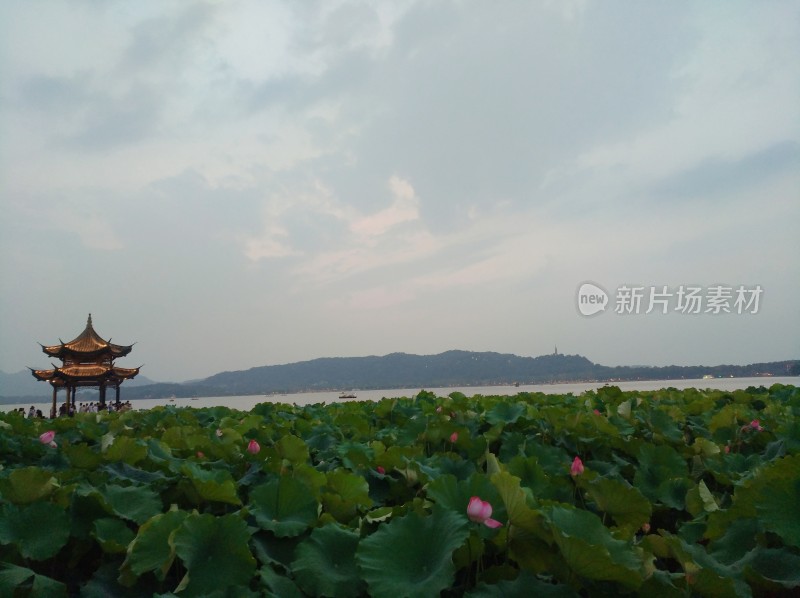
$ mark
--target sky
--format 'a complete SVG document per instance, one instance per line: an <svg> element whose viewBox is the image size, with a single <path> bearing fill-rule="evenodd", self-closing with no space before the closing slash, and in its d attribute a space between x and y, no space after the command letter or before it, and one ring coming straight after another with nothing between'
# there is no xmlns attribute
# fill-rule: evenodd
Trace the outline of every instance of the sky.
<svg viewBox="0 0 800 598"><path fill-rule="evenodd" d="M157 381L186 381L226 371L326 357L440 352L455 349L534 356L551 353L579 354L604 365L696 365L743 364L800 358L800 6L796 1L634 2L576 0L516 2L413 1L369 2L8 1L0 9L0 371L51 367L38 345L71 340L83 330L89 312L99 335L135 348L119 365L142 368L142 375ZM606 292L605 310L583 316L578 291L587 282ZM681 293L691 289L701 303L689 304ZM640 293L641 305L626 300Z"/></svg>

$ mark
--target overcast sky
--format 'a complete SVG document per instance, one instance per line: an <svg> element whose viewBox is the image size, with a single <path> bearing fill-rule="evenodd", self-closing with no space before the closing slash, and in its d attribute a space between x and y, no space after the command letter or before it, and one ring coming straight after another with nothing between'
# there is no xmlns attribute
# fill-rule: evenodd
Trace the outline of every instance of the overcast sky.
<svg viewBox="0 0 800 598"><path fill-rule="evenodd" d="M324 357L439 352L453 348L537 356L558 349L605 365L736 364L800 358L800 5L796 2L605 2L554 0L535 2L247 2L9 1L0 4L0 368L7 373L51 363L38 346L76 337L91 311L96 331L120 344L137 343L131 355L118 362L156 380L184 381L224 371ZM674 295L666 309L645 314L650 287L676 294L681 286L701 288L705 299L713 286L764 290L745 313L681 313ZM609 293L607 310L586 318L577 308L577 288L589 280ZM623 284L646 291L640 313L614 313Z"/></svg>

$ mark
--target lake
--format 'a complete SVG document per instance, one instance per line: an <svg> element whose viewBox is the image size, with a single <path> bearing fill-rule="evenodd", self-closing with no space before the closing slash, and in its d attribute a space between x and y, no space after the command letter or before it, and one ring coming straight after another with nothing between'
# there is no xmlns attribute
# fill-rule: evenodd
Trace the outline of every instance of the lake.
<svg viewBox="0 0 800 598"><path fill-rule="evenodd" d="M147 409L161 405L171 405L196 408L222 406L249 412L258 403L269 402L295 404L300 406L318 403L334 403L349 400L364 400L377 401L383 398L412 397L421 389L356 390L357 399L339 399L339 392L332 391L269 395L238 396L162 399L144 399L131 401L134 409ZM625 391L651 391L668 387L680 389L693 388L727 390L745 389L750 386L770 386L774 384L798 385L800 377L753 377L745 378L684 379L676 380L630 381L612 383ZM479 394L484 395L514 395L520 392L540 392L548 394L579 394L585 391L598 388L611 383L603 382L582 382L578 383L542 384L511 386L467 386L425 389L443 397L458 390L468 396ZM46 415L50 412L51 402L0 405L0 409L6 412L22 407L27 411L32 404ZM77 403L97 400L94 394L82 400L77 396ZM63 403L63 393L59 393L59 404ZM122 401L125 394L123 386Z"/></svg>

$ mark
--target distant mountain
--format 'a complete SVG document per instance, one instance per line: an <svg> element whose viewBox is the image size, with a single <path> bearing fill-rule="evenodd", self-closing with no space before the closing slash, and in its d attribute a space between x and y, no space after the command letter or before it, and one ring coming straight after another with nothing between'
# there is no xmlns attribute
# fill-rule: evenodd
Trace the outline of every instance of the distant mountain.
<svg viewBox="0 0 800 598"><path fill-rule="evenodd" d="M122 392L124 399L176 397L249 395L311 391L357 389L428 388L455 386L477 386L590 381L699 379L706 375L717 377L784 376L800 376L800 360L753 364L745 366L728 365L710 366L668 366L664 367L632 366L609 367L597 364L580 355L553 354L536 357L527 357L489 352L474 352L454 350L435 355L421 355L395 353L383 356L324 358L288 364L257 367L242 371L222 372L204 379L183 383L153 383L140 376L124 384ZM15 374L0 374L0 402L14 402L14 398L50 397L50 386L34 380L28 371Z"/></svg>
<svg viewBox="0 0 800 598"><path fill-rule="evenodd" d="M454 351L433 355L419 355L396 353L383 356L336 358L323 358L288 364L256 367L243 371L222 372L205 379L183 384L161 384L124 389L125 398L143 398L244 395L354 389L429 388L467 385L476 386L588 381L609 381L663 379L698 379L706 375L743 377L764 375L785 376L800 375L800 360L755 364L746 366L724 365L717 366L611 367L595 364L583 356L556 354L528 357L490 352Z"/></svg>
<svg viewBox="0 0 800 598"><path fill-rule="evenodd" d="M35 398L52 397L52 387L47 383L36 380L32 375L30 371L26 369L15 373L7 373L0 371L0 397ZM141 375L124 383L125 388L136 386L150 386L157 383Z"/></svg>

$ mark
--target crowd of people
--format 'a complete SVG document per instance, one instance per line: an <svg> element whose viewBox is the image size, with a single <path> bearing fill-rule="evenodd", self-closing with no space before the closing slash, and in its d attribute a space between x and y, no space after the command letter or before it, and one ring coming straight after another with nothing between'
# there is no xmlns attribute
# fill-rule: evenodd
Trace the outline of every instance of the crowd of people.
<svg viewBox="0 0 800 598"><path fill-rule="evenodd" d="M71 402L68 410L66 404L62 403L58 409L57 414L51 410L50 417L74 416L76 412L81 413L95 413L99 411L117 412L124 412L132 409L131 401L126 401L117 405L114 401L104 404L97 402L80 403L77 407ZM44 418L43 412L32 405L27 412L27 416L24 406L15 410L23 416L30 419L37 418Z"/></svg>

